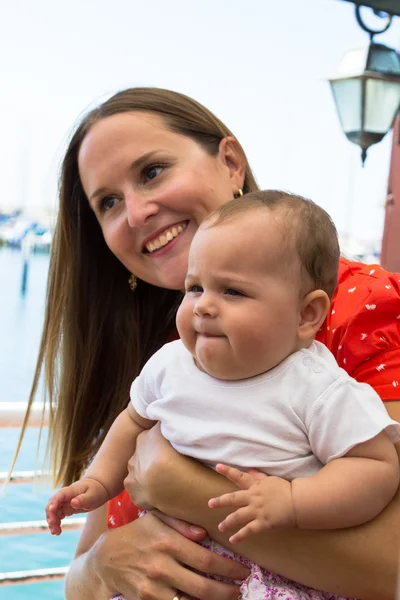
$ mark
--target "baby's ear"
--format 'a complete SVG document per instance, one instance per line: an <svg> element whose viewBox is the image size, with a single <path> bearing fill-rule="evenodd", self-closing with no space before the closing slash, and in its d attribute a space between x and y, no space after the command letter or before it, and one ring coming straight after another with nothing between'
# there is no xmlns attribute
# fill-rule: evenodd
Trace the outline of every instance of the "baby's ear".
<svg viewBox="0 0 400 600"><path fill-rule="evenodd" d="M319 289L308 293L301 301L301 305L300 320L298 328L298 338L300 342L305 342L312 341L318 331L322 325L326 317L330 304L329 298L325 291Z"/></svg>

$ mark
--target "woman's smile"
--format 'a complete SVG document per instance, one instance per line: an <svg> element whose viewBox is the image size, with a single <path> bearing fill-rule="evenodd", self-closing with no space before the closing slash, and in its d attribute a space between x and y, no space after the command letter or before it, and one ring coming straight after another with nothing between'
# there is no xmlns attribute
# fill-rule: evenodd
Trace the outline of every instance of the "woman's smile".
<svg viewBox="0 0 400 600"><path fill-rule="evenodd" d="M147 237L143 243L144 253L146 254L150 254L155 257L160 256L175 246L181 236L187 228L188 221L183 221L162 229Z"/></svg>

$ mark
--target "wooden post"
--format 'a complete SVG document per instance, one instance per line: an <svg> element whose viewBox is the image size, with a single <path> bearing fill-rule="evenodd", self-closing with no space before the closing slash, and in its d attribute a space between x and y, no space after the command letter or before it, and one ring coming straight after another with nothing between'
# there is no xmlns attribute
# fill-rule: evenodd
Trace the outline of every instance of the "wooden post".
<svg viewBox="0 0 400 600"><path fill-rule="evenodd" d="M384 230L383 234L381 256L381 265L389 271L400 272L400 112L394 125L393 136L392 151L390 169L387 198L386 197Z"/></svg>
<svg viewBox="0 0 400 600"><path fill-rule="evenodd" d="M21 295L26 296L28 278L29 266L31 254L33 249L34 241L34 235L32 231L28 231L25 236L22 240L21 244L21 248L23 261L22 271L21 286Z"/></svg>

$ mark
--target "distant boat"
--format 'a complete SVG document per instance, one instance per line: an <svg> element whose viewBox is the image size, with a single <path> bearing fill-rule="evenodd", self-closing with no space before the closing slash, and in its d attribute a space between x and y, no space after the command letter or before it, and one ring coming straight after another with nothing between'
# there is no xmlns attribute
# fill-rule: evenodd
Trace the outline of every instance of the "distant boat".
<svg viewBox="0 0 400 600"><path fill-rule="evenodd" d="M30 247L32 250L45 251L49 251L52 240L52 234L48 228L41 226L36 222L17 216L17 218L13 217L7 218L3 218L0 222L0 242L11 247L21 248L24 239L26 239L29 235Z"/></svg>

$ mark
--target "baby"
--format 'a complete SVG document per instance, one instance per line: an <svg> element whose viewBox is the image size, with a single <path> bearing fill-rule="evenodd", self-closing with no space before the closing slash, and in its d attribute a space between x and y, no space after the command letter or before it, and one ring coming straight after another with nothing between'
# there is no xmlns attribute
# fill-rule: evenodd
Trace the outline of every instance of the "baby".
<svg viewBox="0 0 400 600"><path fill-rule="evenodd" d="M339 252L336 230L326 212L312 202L298 196L276 191L255 192L225 204L202 223L191 244L183 301L178 311L176 322L180 339L165 345L147 363L131 388L131 402L115 421L99 451L82 479L56 493L45 508L51 534L61 534L60 521L65 515L95 509L120 492L138 435L159 421L163 435L177 451L202 461L235 483L240 491L209 500L209 507L233 507L233 511L219 526L221 531L234 530L229 541L233 544L268 527L297 527L307 529L346 528L373 519L390 502L399 484L399 466L394 444L400 437L400 424L390 419L378 395L368 385L356 382L338 367L332 354L314 338L326 316L336 284ZM274 574L234 555L251 567L251 574L241 587L242 598L260 599L273 589L286 594L284 598L333 598ZM211 542L212 550L227 553L219 544Z"/></svg>

